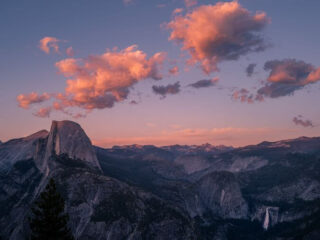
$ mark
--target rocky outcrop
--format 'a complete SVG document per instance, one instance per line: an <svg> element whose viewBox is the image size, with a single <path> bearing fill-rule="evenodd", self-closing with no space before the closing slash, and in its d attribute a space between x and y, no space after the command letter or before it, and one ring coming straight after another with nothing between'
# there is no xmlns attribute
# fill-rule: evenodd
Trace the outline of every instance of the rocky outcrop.
<svg viewBox="0 0 320 240"><path fill-rule="evenodd" d="M46 149L46 154L43 162L40 168L43 172L46 167L51 156L55 155L59 155L66 154L69 158L78 160L82 161L88 165L88 167L96 168L102 170L96 156L94 148L93 148L90 140L83 130L80 125L74 122L68 121L53 121L49 134Z"/></svg>
<svg viewBox="0 0 320 240"><path fill-rule="evenodd" d="M0 145L0 172L5 172L9 171L16 162L23 160L34 158L38 151L37 147L40 142L46 139L48 135L48 131L44 130L35 133L29 136L23 138L15 139L11 140Z"/></svg>
<svg viewBox="0 0 320 240"><path fill-rule="evenodd" d="M232 173L226 172L214 172L209 174L202 178L197 182L192 185L192 188L187 190L186 205L189 212L191 216L201 216L209 212L211 214L214 216L218 216L222 218L228 218L239 219L243 218L246 219L248 215L248 207L246 201L243 199L239 184L237 183L236 179Z"/></svg>

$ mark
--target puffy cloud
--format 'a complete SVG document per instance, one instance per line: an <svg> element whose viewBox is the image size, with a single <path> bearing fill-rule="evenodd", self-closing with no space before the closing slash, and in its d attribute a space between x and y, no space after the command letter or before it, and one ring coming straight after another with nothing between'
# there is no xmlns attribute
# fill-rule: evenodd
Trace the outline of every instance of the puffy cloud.
<svg viewBox="0 0 320 240"><path fill-rule="evenodd" d="M219 80L219 79L217 76L216 78L210 79L206 79L200 80L189 85L188 86L195 88L204 88L214 86Z"/></svg>
<svg viewBox="0 0 320 240"><path fill-rule="evenodd" d="M49 117L52 110L52 108L50 107L43 107L45 108L40 108L37 112L33 113L33 115L39 117L43 118L47 118Z"/></svg>
<svg viewBox="0 0 320 240"><path fill-rule="evenodd" d="M184 2L186 6L187 8L188 6L188 8L196 5L197 4L197 0L184 0Z"/></svg>
<svg viewBox="0 0 320 240"><path fill-rule="evenodd" d="M262 95L258 94L254 94L250 93L247 89L243 88L239 90L235 90L232 95L232 99L239 101L243 103L249 103L260 102L264 101L264 99Z"/></svg>
<svg viewBox="0 0 320 240"><path fill-rule="evenodd" d="M167 26L171 31L169 40L174 40L182 43L182 50L187 50L191 56L189 60L190 64L200 63L204 72L208 74L213 71L218 71L217 63L227 60L236 60L241 56L251 52L256 52L264 50L267 46L264 40L259 34L270 21L265 12L259 12L252 14L246 9L241 6L236 0L232 2L219 2L214 5L203 5L184 15L176 15L174 18Z"/></svg>
<svg viewBox="0 0 320 240"><path fill-rule="evenodd" d="M173 68L169 69L169 73L172 75L177 75L179 73L179 69L178 66L174 66L176 67L171 67Z"/></svg>
<svg viewBox="0 0 320 240"><path fill-rule="evenodd" d="M66 49L66 53L68 57L73 57L75 53L72 47L70 47Z"/></svg>
<svg viewBox="0 0 320 240"><path fill-rule="evenodd" d="M94 109L112 108L116 102L120 102L127 98L131 87L138 82L150 78L157 80L163 79L160 71L166 56L164 53L157 53L148 59L146 54L142 51L138 50L136 44L123 50L114 49L108 50L103 55L92 55L85 59L77 59L71 58L65 59L56 63L59 72L68 78L64 93L59 93L54 95L55 101L52 106L53 110L63 111L68 114L67 109L76 107L88 112ZM30 103L38 103L48 99L47 95L39 96L34 93L27 95L19 95L17 99L22 107L28 107ZM75 116L74 113L69 115Z"/></svg>
<svg viewBox="0 0 320 240"><path fill-rule="evenodd" d="M17 96L17 100L20 107L23 108L27 109L31 105L41 103L51 98L50 94L46 93L44 93L39 95L39 94L35 92L31 92L30 94L21 94Z"/></svg>
<svg viewBox="0 0 320 240"><path fill-rule="evenodd" d="M152 86L152 89L155 94L158 94L162 96L163 98L167 96L165 95L172 94L176 94L180 92L180 84L179 82L175 82L177 83L166 85L168 86Z"/></svg>
<svg viewBox="0 0 320 240"><path fill-rule="evenodd" d="M53 49L54 52L59 53L59 49L58 42L60 42L60 40L54 37L45 37L41 39L39 43L39 48L43 51L48 54L50 53L50 49Z"/></svg>
<svg viewBox="0 0 320 240"><path fill-rule="evenodd" d="M248 77L251 77L253 75L254 71L255 68L257 64L252 63L248 65L246 69L246 73Z"/></svg>
<svg viewBox="0 0 320 240"><path fill-rule="evenodd" d="M293 121L295 125L299 125L305 127L314 127L314 125L311 120L307 120L307 118L305 121L301 115L300 115L296 117L294 117L292 121Z"/></svg>
<svg viewBox="0 0 320 240"><path fill-rule="evenodd" d="M291 95L297 90L301 89L306 86L310 84L314 83L320 80L320 68L316 68L312 65L304 62L305 61L299 61L295 59L286 59L282 60L277 60L269 61L265 63L264 68L267 71L271 71L267 79L267 83L262 87L258 90L258 94L268 97L273 98L284 96Z"/></svg>

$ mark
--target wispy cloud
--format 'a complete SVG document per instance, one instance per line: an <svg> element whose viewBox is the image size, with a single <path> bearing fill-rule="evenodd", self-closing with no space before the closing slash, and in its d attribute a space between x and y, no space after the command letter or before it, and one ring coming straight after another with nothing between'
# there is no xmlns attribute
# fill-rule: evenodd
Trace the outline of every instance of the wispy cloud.
<svg viewBox="0 0 320 240"><path fill-rule="evenodd" d="M51 95L47 93L39 94L35 92L32 92L28 94L21 94L17 96L17 100L20 107L25 109L29 108L30 105L37 104L44 102L51 98Z"/></svg>
<svg viewBox="0 0 320 240"><path fill-rule="evenodd" d="M257 64L252 63L248 65L246 69L246 73L248 77L251 77L253 75L254 71L255 68Z"/></svg>
<svg viewBox="0 0 320 240"><path fill-rule="evenodd" d="M187 85L189 86L197 89L200 88L205 88L215 86L218 81L220 80L218 79L220 78L216 77L212 79L206 79L200 80L191 84Z"/></svg>
<svg viewBox="0 0 320 240"><path fill-rule="evenodd" d="M68 47L66 50L66 55L69 57L73 57L75 53L72 47Z"/></svg>
<svg viewBox="0 0 320 240"><path fill-rule="evenodd" d="M256 102L260 102L264 101L264 99L262 95L258 94L249 93L251 92L245 88L243 88L239 90L234 90L232 94L232 99L238 101L242 102L243 103L248 103L250 104Z"/></svg>
<svg viewBox="0 0 320 240"><path fill-rule="evenodd" d="M293 118L293 120L292 120L295 125L298 125L304 127L314 127L314 125L312 121L307 119L304 119L303 116L299 115L298 116Z"/></svg>
<svg viewBox="0 0 320 240"><path fill-rule="evenodd" d="M125 6L126 5L127 6L133 3L135 1L133 0L122 0Z"/></svg>
<svg viewBox="0 0 320 240"><path fill-rule="evenodd" d="M180 92L180 84L181 83L177 82L173 84L169 84L165 86L152 86L152 89L155 94L161 95L162 98L164 98L169 94L174 95L172 94L176 94Z"/></svg>
<svg viewBox="0 0 320 240"><path fill-rule="evenodd" d="M62 41L54 37L43 37L39 42L39 48L46 53L49 54L51 49L56 53L59 53L59 49L58 42Z"/></svg>
<svg viewBox="0 0 320 240"><path fill-rule="evenodd" d="M197 5L198 1L197 3L197 0L184 0L185 6L188 8L192 7L196 5Z"/></svg>
<svg viewBox="0 0 320 240"><path fill-rule="evenodd" d="M46 107L38 109L38 111L32 114L35 116L42 118L47 118L49 117L52 110L52 108L50 107Z"/></svg>

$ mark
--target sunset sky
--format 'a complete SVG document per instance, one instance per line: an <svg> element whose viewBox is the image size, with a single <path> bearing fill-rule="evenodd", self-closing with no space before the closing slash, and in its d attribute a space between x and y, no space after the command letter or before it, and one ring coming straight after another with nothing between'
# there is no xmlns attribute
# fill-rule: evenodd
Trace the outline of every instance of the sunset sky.
<svg viewBox="0 0 320 240"><path fill-rule="evenodd" d="M320 65L319 0L246 0L232 1L196 0L37 0L3 0L0 4L0 141L6 141L13 138L25 136L42 129L49 129L52 120L68 119L79 122L95 145L107 147L115 145L138 144L169 145L174 144L200 144L207 143L240 146L303 136L320 136L320 94Z"/></svg>

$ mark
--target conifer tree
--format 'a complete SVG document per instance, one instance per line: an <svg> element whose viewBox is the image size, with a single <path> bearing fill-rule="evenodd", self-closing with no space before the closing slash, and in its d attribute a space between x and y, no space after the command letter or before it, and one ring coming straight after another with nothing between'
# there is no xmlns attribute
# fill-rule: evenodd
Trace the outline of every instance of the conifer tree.
<svg viewBox="0 0 320 240"><path fill-rule="evenodd" d="M35 206L31 208L33 217L29 219L29 223L31 231L31 240L74 240L70 230L67 224L69 217L67 213L65 213L65 204L64 200L59 193L56 188L55 181L51 178L44 191L41 193L39 199L35 202Z"/></svg>

